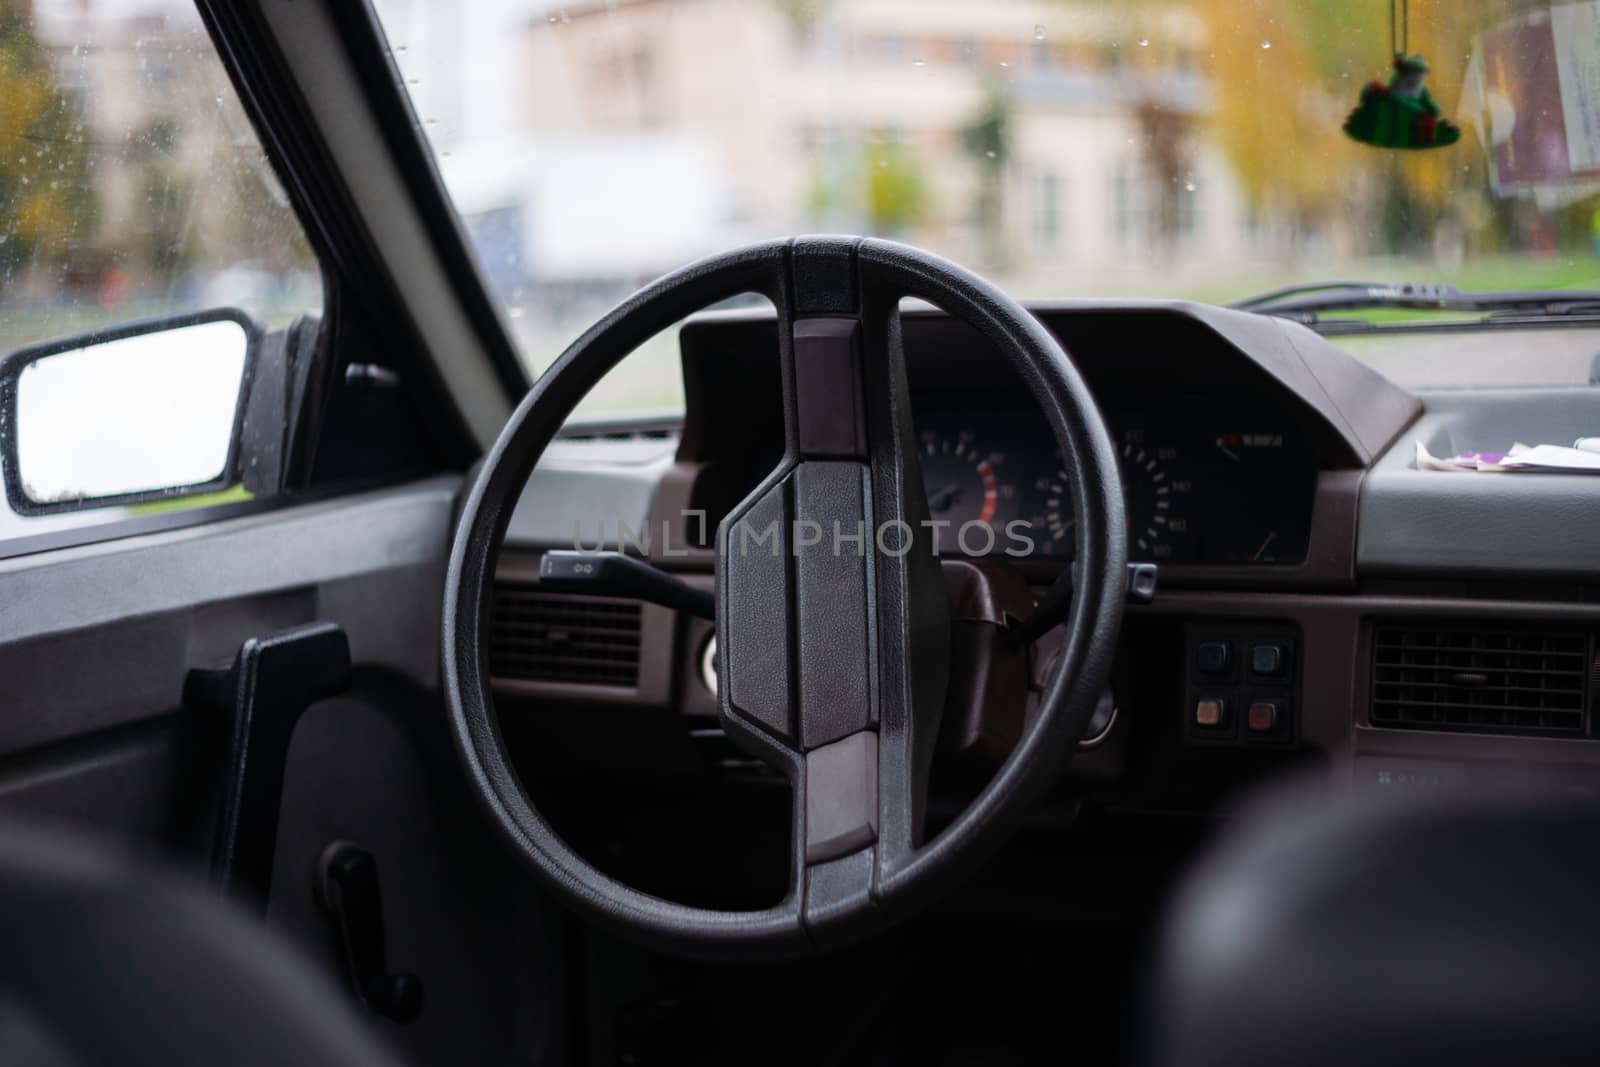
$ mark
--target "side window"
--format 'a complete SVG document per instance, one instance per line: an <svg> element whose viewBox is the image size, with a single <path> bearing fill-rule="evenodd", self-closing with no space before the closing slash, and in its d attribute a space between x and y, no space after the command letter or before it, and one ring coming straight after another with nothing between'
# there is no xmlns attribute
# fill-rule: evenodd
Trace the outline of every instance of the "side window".
<svg viewBox="0 0 1600 1067"><path fill-rule="evenodd" d="M249 495L239 478L238 442L260 349L293 324L320 314L322 287L317 263L195 9L183 3L87 3L77 0L0 4L0 454L8 503L0 509L0 555L14 538Z"/></svg>

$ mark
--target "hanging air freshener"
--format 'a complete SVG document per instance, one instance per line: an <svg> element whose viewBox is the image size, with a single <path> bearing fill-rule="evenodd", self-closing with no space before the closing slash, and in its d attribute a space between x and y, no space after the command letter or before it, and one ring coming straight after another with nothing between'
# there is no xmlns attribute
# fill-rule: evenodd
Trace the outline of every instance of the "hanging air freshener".
<svg viewBox="0 0 1600 1067"><path fill-rule="evenodd" d="M1387 85L1375 80L1364 86L1357 106L1346 119L1343 128L1352 139L1381 148L1402 149L1423 149L1448 146L1460 139L1460 128L1442 116L1441 109L1423 82L1430 68L1422 55L1407 55L1409 0L1403 0L1397 32L1394 0L1390 0L1391 45L1394 51L1393 72Z"/></svg>

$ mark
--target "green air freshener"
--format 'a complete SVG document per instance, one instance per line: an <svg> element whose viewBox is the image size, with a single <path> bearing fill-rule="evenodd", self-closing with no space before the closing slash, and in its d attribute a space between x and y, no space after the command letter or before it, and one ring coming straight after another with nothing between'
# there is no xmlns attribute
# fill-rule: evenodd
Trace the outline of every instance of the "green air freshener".
<svg viewBox="0 0 1600 1067"><path fill-rule="evenodd" d="M1409 54L1409 0L1401 0L1397 20L1396 0L1390 0L1389 20L1394 68L1387 84L1375 79L1363 88L1357 105L1344 122L1343 131L1354 140L1380 148L1413 150L1448 146L1459 141L1461 128L1442 116L1441 109L1424 83L1430 67L1422 56Z"/></svg>
<svg viewBox="0 0 1600 1067"><path fill-rule="evenodd" d="M1420 55L1408 56L1397 53L1393 65L1393 73L1387 85L1375 80L1362 89L1358 104L1345 121L1342 129L1354 140L1377 147L1393 149L1423 149L1448 146L1457 142L1461 134L1459 127L1442 116L1441 109L1423 81L1430 68Z"/></svg>

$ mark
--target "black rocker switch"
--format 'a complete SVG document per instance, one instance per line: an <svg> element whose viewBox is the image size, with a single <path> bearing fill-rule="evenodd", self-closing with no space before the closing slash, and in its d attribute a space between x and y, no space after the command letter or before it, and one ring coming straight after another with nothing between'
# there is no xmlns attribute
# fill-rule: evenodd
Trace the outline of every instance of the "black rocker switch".
<svg viewBox="0 0 1600 1067"><path fill-rule="evenodd" d="M1287 647L1281 642L1266 642L1253 645L1251 649L1250 666L1252 674L1265 678L1281 678L1287 673L1288 663Z"/></svg>
<svg viewBox="0 0 1600 1067"><path fill-rule="evenodd" d="M1199 643L1195 652L1195 666L1199 673L1209 676L1227 675L1232 666L1232 646L1228 641L1208 640Z"/></svg>

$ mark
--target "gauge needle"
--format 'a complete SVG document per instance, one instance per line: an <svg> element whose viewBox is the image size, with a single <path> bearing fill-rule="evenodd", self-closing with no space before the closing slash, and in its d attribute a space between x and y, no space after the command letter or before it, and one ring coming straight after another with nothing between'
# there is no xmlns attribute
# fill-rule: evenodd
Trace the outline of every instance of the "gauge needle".
<svg viewBox="0 0 1600 1067"><path fill-rule="evenodd" d="M962 491L960 486L951 484L930 495L929 500L930 510L937 512L946 511L958 501Z"/></svg>
<svg viewBox="0 0 1600 1067"><path fill-rule="evenodd" d="M1261 545L1250 558L1252 562L1260 560L1263 554L1276 536L1276 530L1269 532L1266 538Z"/></svg>

